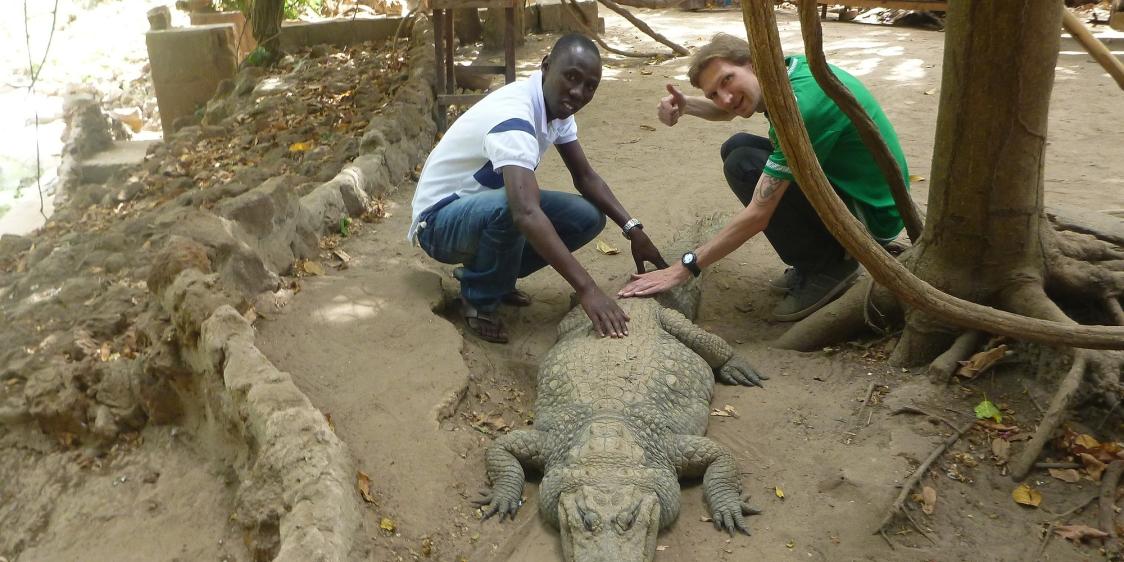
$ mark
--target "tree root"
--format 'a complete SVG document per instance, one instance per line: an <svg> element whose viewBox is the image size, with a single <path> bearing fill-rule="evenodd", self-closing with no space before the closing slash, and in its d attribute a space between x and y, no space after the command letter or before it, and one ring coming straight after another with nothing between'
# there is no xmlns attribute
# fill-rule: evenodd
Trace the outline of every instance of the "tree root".
<svg viewBox="0 0 1124 562"><path fill-rule="evenodd" d="M1109 534L1104 543L1104 549L1109 560L1119 560L1121 552L1121 543L1116 531L1116 508L1115 504L1117 487L1124 469L1124 460L1116 460L1109 464L1102 477L1099 499L1099 525L1101 530Z"/></svg>
<svg viewBox="0 0 1124 562"><path fill-rule="evenodd" d="M1017 457L1009 463L1012 478L1018 481L1023 480L1028 474L1041 453L1046 443L1060 424L1069 406L1073 402L1085 374L1088 352L1079 350L1075 353L1074 360L1053 398L1034 435Z"/></svg>
<svg viewBox="0 0 1124 562"><path fill-rule="evenodd" d="M623 17L640 30L658 42L672 49L672 51L681 56L686 56L691 53L685 48L671 41L664 36L653 30L644 22L631 13L623 7L611 0L597 0L602 4Z"/></svg>
<svg viewBox="0 0 1124 562"><path fill-rule="evenodd" d="M928 374L931 382L935 384L948 384L959 367L961 361L965 360L973 354L986 339L986 335L978 331L970 330L961 334L949 348L949 349L933 360L928 369Z"/></svg>
<svg viewBox="0 0 1124 562"><path fill-rule="evenodd" d="M623 56L635 58L652 58L662 56L660 53L646 53L629 51L613 47L608 44L601 38L597 32L592 29L581 12L576 5L576 0L563 0L563 4L567 6L578 25L582 28L583 32L605 50L611 53Z"/></svg>
<svg viewBox="0 0 1124 562"><path fill-rule="evenodd" d="M1050 522L1045 531L1045 533L1039 545L1036 554L1029 560L1043 560L1042 555L1057 526L1066 522L1070 516L1084 508L1098 498L1098 494L1093 494L1072 508L1056 516L1054 520Z"/></svg>
<svg viewBox="0 0 1124 562"><path fill-rule="evenodd" d="M873 284L873 280L867 275L837 299L794 325L771 345L776 348L803 351L813 351L854 337L870 327L869 323L877 317L889 324L900 320L901 308L896 299L887 291ZM876 326L880 330L884 330L886 326Z"/></svg>
<svg viewBox="0 0 1124 562"><path fill-rule="evenodd" d="M975 420L967 423L961 427L940 445L934 449L927 459L916 469L907 481L903 484L902 489L878 527L873 534L883 533L886 526L890 524L896 515L900 513L905 514L916 527L916 523L905 508L905 502L914 487L929 469L933 462L937 459L965 433L973 427ZM919 532L926 533L918 527Z"/></svg>

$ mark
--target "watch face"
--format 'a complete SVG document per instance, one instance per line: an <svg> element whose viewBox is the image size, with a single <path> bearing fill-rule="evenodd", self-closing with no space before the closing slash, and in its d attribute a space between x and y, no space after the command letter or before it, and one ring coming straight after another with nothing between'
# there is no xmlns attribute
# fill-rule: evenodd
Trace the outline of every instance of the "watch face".
<svg viewBox="0 0 1124 562"><path fill-rule="evenodd" d="M692 253L686 253L682 258L683 263L685 264L689 264L694 262L695 260L695 255Z"/></svg>

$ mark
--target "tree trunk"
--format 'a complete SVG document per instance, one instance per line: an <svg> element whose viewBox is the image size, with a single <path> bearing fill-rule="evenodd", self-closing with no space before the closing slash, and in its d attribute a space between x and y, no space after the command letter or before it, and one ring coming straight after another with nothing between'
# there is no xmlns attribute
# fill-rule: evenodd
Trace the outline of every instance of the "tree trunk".
<svg viewBox="0 0 1124 562"><path fill-rule="evenodd" d="M454 10L454 30L457 38L462 45L475 43L481 39L482 35L482 25L479 14L478 8L466 8Z"/></svg>
<svg viewBox="0 0 1124 562"><path fill-rule="evenodd" d="M1046 220L1043 211L1043 169L1049 104L1059 44L1061 8L1054 2L1007 3L952 0L947 14L944 68L925 229L920 244L913 250L914 274L947 293L974 302L999 306L1005 292L1022 285L1044 283L1046 261L1042 233ZM939 326L922 315L911 313L893 360L906 366L927 363L949 347L958 332Z"/></svg>
<svg viewBox="0 0 1124 562"><path fill-rule="evenodd" d="M254 0L251 10L251 20L253 36L259 46L265 50L268 56L268 63L280 59L280 47L279 36L284 15L284 0Z"/></svg>
<svg viewBox="0 0 1124 562"><path fill-rule="evenodd" d="M483 26L483 36L484 50L498 50L502 52L506 21L505 8L487 8L486 13L486 19ZM521 0L516 3L514 11L514 43L516 47L522 46L525 41L526 26L525 19L527 0Z"/></svg>

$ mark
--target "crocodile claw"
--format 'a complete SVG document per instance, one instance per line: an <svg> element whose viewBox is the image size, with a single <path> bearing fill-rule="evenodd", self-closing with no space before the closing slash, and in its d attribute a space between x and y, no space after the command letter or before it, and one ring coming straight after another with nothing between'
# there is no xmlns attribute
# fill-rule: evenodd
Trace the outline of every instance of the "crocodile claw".
<svg viewBox="0 0 1124 562"><path fill-rule="evenodd" d="M472 503L480 507L483 516L481 520L484 521L498 514L501 522L506 518L514 520L517 512L524 502L521 497L510 498L500 494L495 494L493 490L482 490L480 493L481 497L472 501Z"/></svg>
<svg viewBox="0 0 1124 562"><path fill-rule="evenodd" d="M747 535L751 534L745 519L746 516L762 514L761 510L751 506L744 500L739 500L737 507L713 509L712 516L715 527L720 531L725 531L732 536L736 531Z"/></svg>
<svg viewBox="0 0 1124 562"><path fill-rule="evenodd" d="M745 386L755 386L764 388L762 380L769 380L768 376L758 372L747 362L743 359L735 355L728 360L723 366L719 368L717 375L718 380L726 384Z"/></svg>

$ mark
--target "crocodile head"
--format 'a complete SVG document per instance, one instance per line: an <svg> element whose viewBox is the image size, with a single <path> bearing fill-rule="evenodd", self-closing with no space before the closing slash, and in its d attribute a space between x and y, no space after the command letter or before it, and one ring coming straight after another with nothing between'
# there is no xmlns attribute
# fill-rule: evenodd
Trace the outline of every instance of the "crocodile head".
<svg viewBox="0 0 1124 562"><path fill-rule="evenodd" d="M558 504L558 518L564 561L569 562L651 562L655 556L656 540L661 524L659 499L655 493L633 485L585 485L561 494Z"/></svg>

